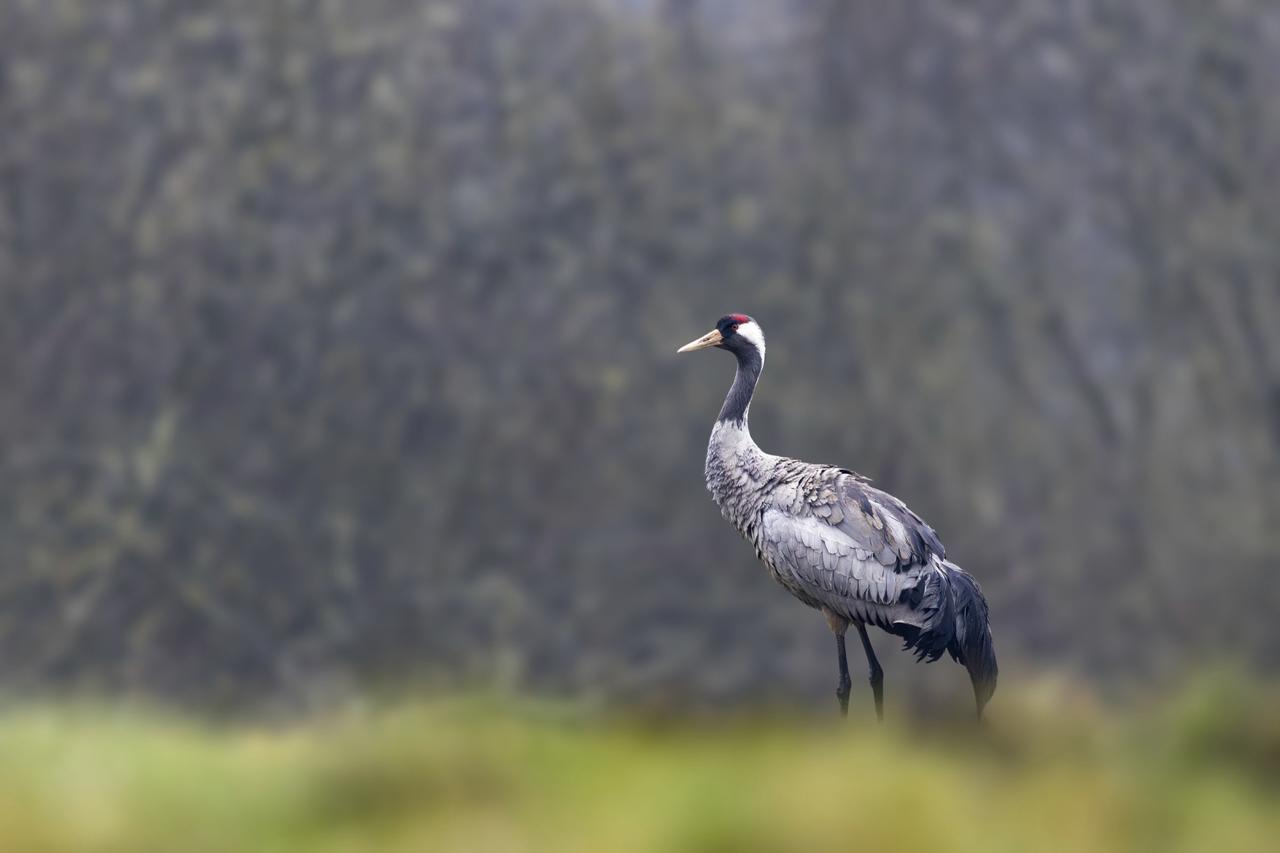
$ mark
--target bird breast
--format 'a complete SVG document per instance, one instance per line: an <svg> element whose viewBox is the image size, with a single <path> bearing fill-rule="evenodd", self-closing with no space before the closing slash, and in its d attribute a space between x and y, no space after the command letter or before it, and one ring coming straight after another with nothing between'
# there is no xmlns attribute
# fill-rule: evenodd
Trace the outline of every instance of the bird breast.
<svg viewBox="0 0 1280 853"><path fill-rule="evenodd" d="M754 531L766 500L770 477L772 457L764 453L755 445L745 427L727 422L718 422L713 430L708 447L705 471L706 485L723 516L749 540L754 540Z"/></svg>

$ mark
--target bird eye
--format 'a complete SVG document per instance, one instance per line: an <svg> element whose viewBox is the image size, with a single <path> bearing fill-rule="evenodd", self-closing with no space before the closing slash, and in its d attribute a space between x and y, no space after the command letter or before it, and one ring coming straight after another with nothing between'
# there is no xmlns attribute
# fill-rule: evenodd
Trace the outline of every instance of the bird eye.
<svg viewBox="0 0 1280 853"><path fill-rule="evenodd" d="M739 324L735 323L730 326L730 332L735 334L738 330L739 326Z"/></svg>

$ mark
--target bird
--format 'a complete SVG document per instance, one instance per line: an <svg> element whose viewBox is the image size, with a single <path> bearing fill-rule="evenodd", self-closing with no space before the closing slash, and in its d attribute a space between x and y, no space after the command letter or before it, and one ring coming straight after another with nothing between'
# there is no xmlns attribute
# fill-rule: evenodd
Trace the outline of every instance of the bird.
<svg viewBox="0 0 1280 853"><path fill-rule="evenodd" d="M711 331L677 349L678 354L713 348L729 351L737 360L736 374L711 432L705 463L705 483L722 514L754 548L770 575L797 599L822 613L836 640L838 668L837 696L841 717L847 717L851 684L844 637L849 626L855 627L866 657L877 719L883 721L883 671L867 634L868 625L898 636L919 661L934 662L945 653L968 670L980 720L996 686L998 674L986 600L975 578L947 559L944 548L935 531L899 499L872 486L870 480L846 468L806 462L763 452L752 438L748 423L749 407L765 362L766 346L762 327L747 314L733 313L722 316Z"/></svg>

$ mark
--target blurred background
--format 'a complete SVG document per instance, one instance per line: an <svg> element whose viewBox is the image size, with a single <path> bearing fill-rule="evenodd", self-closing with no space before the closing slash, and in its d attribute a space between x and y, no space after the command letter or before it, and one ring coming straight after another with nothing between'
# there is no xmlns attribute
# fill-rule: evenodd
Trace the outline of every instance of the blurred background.
<svg viewBox="0 0 1280 853"><path fill-rule="evenodd" d="M727 311L752 313L770 336L769 362L753 411L753 434L766 450L852 467L905 500L940 532L950 557L977 576L989 598L1006 697L1050 674L1093 696L1127 696L1224 665L1258 682L1274 676L1280 651L1280 240L1280 7L1266 0L876 3L847 0L110 0L0 0L0 695L10 704L48 696L130 697L203 713L310 712L383 690L488 691L587 706L683 713L776 706L834 714L835 667L826 626L772 582L713 506L701 482L705 440L733 370L727 355L673 355ZM891 705L969 707L960 667L916 667L880 635Z"/></svg>

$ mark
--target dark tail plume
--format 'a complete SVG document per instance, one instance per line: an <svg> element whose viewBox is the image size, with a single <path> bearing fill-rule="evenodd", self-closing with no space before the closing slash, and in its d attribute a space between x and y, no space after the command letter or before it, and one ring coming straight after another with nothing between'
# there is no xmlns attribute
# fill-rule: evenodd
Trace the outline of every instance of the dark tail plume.
<svg viewBox="0 0 1280 853"><path fill-rule="evenodd" d="M912 598L906 601L912 608L918 621L916 624L896 623L892 629L904 637L904 648L913 651L918 661L932 662L937 660L953 641L955 630L955 609L949 573L930 571L923 577L923 582L914 589Z"/></svg>
<svg viewBox="0 0 1280 853"><path fill-rule="evenodd" d="M979 586L972 576L950 562L943 562L939 571L929 571L903 602L911 607L915 617L910 624L903 621L896 622L888 629L904 638L904 647L914 652L919 661L934 662L946 651L968 670L972 682L979 715L995 690L998 674L998 668L989 627L987 604Z"/></svg>
<svg viewBox="0 0 1280 853"><path fill-rule="evenodd" d="M965 666L971 677L979 715L995 691L998 675L998 667L989 625L987 603L976 580L957 566L948 562L945 566L950 584L955 615L954 637L946 648L953 659Z"/></svg>

